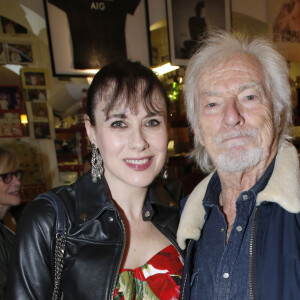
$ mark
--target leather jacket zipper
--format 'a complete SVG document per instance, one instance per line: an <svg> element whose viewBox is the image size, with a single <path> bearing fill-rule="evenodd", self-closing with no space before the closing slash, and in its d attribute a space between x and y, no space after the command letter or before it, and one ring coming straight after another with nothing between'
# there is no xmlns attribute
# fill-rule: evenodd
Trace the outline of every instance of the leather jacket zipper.
<svg viewBox="0 0 300 300"><path fill-rule="evenodd" d="M182 290L182 294L180 298L181 298L181 300L185 299L184 298L184 295L185 287L187 279L187 275L186 273L184 280L182 280L183 285ZM187 256L189 252L189 248L192 240L189 240L187 247L187 251L186 249Z"/></svg>
<svg viewBox="0 0 300 300"><path fill-rule="evenodd" d="M117 270L120 270L120 268L122 260L124 253L126 237L126 233L124 224L121 218L120 219L121 223L123 232L123 244L120 259L119 261ZM118 280L119 274L119 272L117 272L114 278L111 294L111 298L109 299L113 300L114 291Z"/></svg>
<svg viewBox="0 0 300 300"><path fill-rule="evenodd" d="M254 269L253 262L253 255L254 239L255 235L256 227L258 212L258 207L255 208L253 223L252 224L250 240L249 255L249 286L250 296L250 300L254 300L254 295L253 270Z"/></svg>

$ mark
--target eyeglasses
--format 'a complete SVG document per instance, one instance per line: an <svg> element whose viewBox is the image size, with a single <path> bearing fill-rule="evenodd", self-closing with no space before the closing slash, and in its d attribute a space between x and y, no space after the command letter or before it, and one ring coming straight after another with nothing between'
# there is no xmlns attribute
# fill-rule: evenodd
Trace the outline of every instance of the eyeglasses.
<svg viewBox="0 0 300 300"><path fill-rule="evenodd" d="M14 175L18 180L21 180L22 178L23 172L22 170L18 170L14 172L4 173L6 174L0 174L0 178L1 177L3 182L7 184L11 183L11 182L13 178Z"/></svg>

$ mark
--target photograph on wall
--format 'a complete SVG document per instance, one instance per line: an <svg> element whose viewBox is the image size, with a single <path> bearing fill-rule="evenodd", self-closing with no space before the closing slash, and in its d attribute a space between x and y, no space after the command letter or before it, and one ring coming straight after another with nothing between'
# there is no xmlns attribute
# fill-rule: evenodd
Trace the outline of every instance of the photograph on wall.
<svg viewBox="0 0 300 300"><path fill-rule="evenodd" d="M268 9L269 15L269 31L271 36L273 40L276 44L281 54L288 60L292 62L300 62L300 0L279 0L277 1L269 1Z"/></svg>
<svg viewBox="0 0 300 300"><path fill-rule="evenodd" d="M29 101L47 101L47 93L46 89L26 89L26 100Z"/></svg>
<svg viewBox="0 0 300 300"><path fill-rule="evenodd" d="M43 102L32 102L31 104L32 110L32 114L33 118L32 121L35 122L48 122L49 120L47 103Z"/></svg>
<svg viewBox="0 0 300 300"><path fill-rule="evenodd" d="M15 43L7 42L6 45L7 62L11 64L24 64L33 63L33 56L32 45L27 43Z"/></svg>
<svg viewBox="0 0 300 300"><path fill-rule="evenodd" d="M147 11L147 0L114 0L97 2L89 0L84 1L62 0L44 0L48 33L50 44L53 71L54 75L68 75L89 76L93 74L91 70L98 69L116 60L122 60L127 58L139 61L146 65L150 66L149 47L149 39Z"/></svg>
<svg viewBox="0 0 300 300"><path fill-rule="evenodd" d="M0 112L20 112L21 110L21 97L20 90L19 86L0 86Z"/></svg>
<svg viewBox="0 0 300 300"><path fill-rule="evenodd" d="M51 138L50 127L49 123L45 122L35 122L31 124L33 128L34 138L39 139L46 139Z"/></svg>
<svg viewBox="0 0 300 300"><path fill-rule="evenodd" d="M0 137L22 137L23 135L23 129L22 125L20 121L20 117L19 113L0 113Z"/></svg>
<svg viewBox="0 0 300 300"><path fill-rule="evenodd" d="M0 64L5 64L7 63L6 59L5 46L4 42L0 42Z"/></svg>
<svg viewBox="0 0 300 300"><path fill-rule="evenodd" d="M28 102L27 100L26 104L26 108L30 122L49 122L49 112L51 109L51 108L48 103L43 101L41 102Z"/></svg>
<svg viewBox="0 0 300 300"><path fill-rule="evenodd" d="M45 89L49 88L49 81L47 71L47 69L29 68L21 68L20 71L22 86L25 89Z"/></svg>
<svg viewBox="0 0 300 300"><path fill-rule="evenodd" d="M14 21L3 16L0 16L2 31L5 34L27 34L28 32L28 30L23 26L15 22Z"/></svg>
<svg viewBox="0 0 300 300"><path fill-rule="evenodd" d="M200 47L206 34L212 29L218 28L230 31L230 0L191 0L187 2L179 0L167 0L167 16L168 22L169 42L171 61L172 65L178 65L183 66L187 65L189 59L196 49Z"/></svg>

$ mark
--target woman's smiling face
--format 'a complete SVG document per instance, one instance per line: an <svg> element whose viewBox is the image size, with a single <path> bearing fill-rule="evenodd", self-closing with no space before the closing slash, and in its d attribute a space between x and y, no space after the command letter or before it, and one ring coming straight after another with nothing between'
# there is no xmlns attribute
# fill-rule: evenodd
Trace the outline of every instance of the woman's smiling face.
<svg viewBox="0 0 300 300"><path fill-rule="evenodd" d="M168 139L167 116L167 110L164 98L157 92L153 93L156 111L149 111L144 108L143 101L137 101L137 105L134 112L124 105L115 106L107 115L101 110L101 104L98 103L95 112L95 119L96 123L94 127L87 121L86 126L90 141L97 146L103 159L104 175L110 187L124 185L139 187L147 187L155 178L160 172L164 165L166 160Z"/></svg>

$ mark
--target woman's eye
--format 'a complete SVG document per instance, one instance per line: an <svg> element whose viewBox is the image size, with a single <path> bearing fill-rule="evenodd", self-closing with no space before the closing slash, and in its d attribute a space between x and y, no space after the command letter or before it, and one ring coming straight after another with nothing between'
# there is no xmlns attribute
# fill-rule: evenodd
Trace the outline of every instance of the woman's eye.
<svg viewBox="0 0 300 300"><path fill-rule="evenodd" d="M111 127L116 128L125 128L126 126L126 124L122 121L116 121L112 123L111 126Z"/></svg>
<svg viewBox="0 0 300 300"><path fill-rule="evenodd" d="M155 119L152 119L148 121L146 125L150 127L154 127L159 125L161 123L159 121Z"/></svg>

